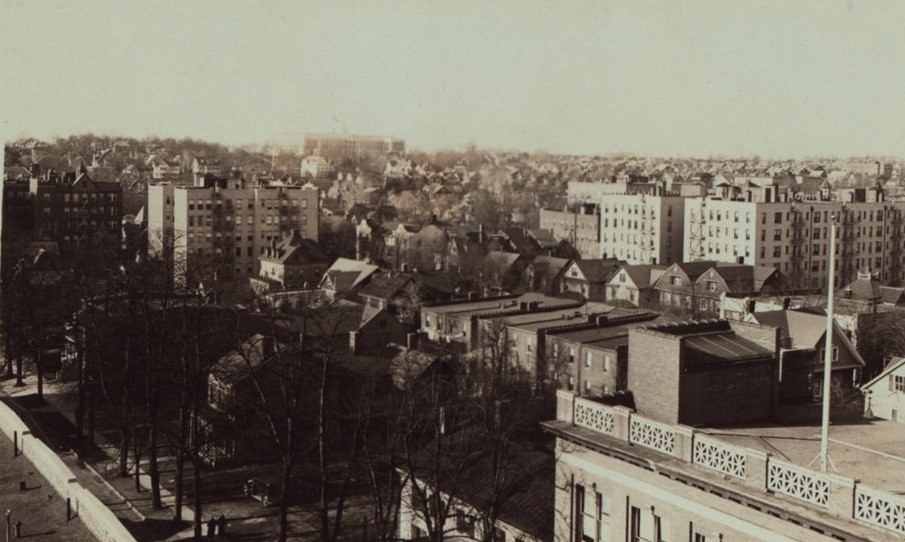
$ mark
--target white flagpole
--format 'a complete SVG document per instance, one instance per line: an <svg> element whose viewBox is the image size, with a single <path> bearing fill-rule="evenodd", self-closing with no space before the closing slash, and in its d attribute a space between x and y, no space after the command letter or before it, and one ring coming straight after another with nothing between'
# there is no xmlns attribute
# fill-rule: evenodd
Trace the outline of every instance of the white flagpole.
<svg viewBox="0 0 905 542"><path fill-rule="evenodd" d="M822 472L827 472L829 463L828 440L828 434L830 411L831 375L833 356L832 346L833 324L833 308L835 271L836 225L834 218L830 230L829 265L827 315L824 360L822 406L821 446L820 455L820 468Z"/></svg>

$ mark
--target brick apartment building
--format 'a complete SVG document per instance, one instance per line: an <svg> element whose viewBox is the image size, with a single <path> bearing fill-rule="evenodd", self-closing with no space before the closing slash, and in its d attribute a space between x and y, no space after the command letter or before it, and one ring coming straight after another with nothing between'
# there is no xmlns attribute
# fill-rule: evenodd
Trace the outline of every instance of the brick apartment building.
<svg viewBox="0 0 905 542"><path fill-rule="evenodd" d="M220 278L247 279L259 273L258 259L273 245L294 231L302 238L317 240L319 231L318 190L312 186L287 186L280 183L264 183L248 184L235 174L227 179L206 175L198 178L193 186L176 186L166 183L148 186L148 203L149 253L166 259L177 279L183 281L200 272L216 272Z"/></svg>
<svg viewBox="0 0 905 542"><path fill-rule="evenodd" d="M905 278L905 242L902 219L905 202L888 202L880 189L857 189L833 192L832 199L795 200L786 193L776 193L777 187L750 187L744 194L732 198L708 197L690 198L686 201L684 226L685 238L684 261L703 259L775 267L788 277L792 286L799 288L825 288L828 280L828 261L830 224L835 218L837 226L837 263L834 283L837 289L854 280L859 270L869 270L885 283L897 285Z"/></svg>
<svg viewBox="0 0 905 542"><path fill-rule="evenodd" d="M76 171L60 172L49 170L42 172L37 164L32 169L28 178L4 180L3 185L3 246L13 245L20 241L55 243L62 254L100 238L116 243L120 241L122 225L122 188L118 183L94 181L83 164Z"/></svg>

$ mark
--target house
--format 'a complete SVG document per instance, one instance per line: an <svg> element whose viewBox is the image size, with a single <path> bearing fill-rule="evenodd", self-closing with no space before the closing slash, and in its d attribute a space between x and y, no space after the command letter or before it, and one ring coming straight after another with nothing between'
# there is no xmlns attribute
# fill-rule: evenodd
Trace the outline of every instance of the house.
<svg viewBox="0 0 905 542"><path fill-rule="evenodd" d="M376 266L362 261L345 258L337 258L324 274L319 285L331 299L343 296L350 296L357 292L371 276L380 269Z"/></svg>
<svg viewBox="0 0 905 542"><path fill-rule="evenodd" d="M300 165L300 174L302 177L323 178L329 176L334 170L332 164L322 156L314 155L310 155L302 158Z"/></svg>
<svg viewBox="0 0 905 542"><path fill-rule="evenodd" d="M477 274L479 283L487 290L500 292L513 291L517 289L521 281L521 275L529 260L526 256L518 253L490 250L484 257Z"/></svg>
<svg viewBox="0 0 905 542"><path fill-rule="evenodd" d="M475 347L478 351L493 353L499 345L505 345L504 349L499 351L499 355L511 367L541 384L550 377L545 364L545 349L544 334L546 330L590 321L614 311L613 307L600 303L586 303L582 305L576 304L551 307L533 307L529 305L526 310L515 314L501 313L489 313L477 317L480 332L479 339Z"/></svg>
<svg viewBox="0 0 905 542"><path fill-rule="evenodd" d="M796 310L778 310L754 313L748 316L747 321L779 328L783 359L782 370L783 394L781 398L787 402L804 401L818 402L822 399L825 341L827 324L825 315ZM843 406L840 401L853 401L858 404L862 399L858 387L865 362L835 320L833 326L832 378L833 396L837 405Z"/></svg>
<svg viewBox="0 0 905 542"><path fill-rule="evenodd" d="M196 178L210 175L211 176L221 176L223 173L223 168L218 160L205 157L195 157L192 162L192 173Z"/></svg>
<svg viewBox="0 0 905 542"><path fill-rule="evenodd" d="M278 345L273 337L256 334L243 343L217 360L208 375L207 388L207 405L202 411L200 420L205 462L214 467L262 460L268 458L267 447L261 446L261 440L270 438L266 424L260 419L261 413L256 411L253 405L257 402L258 391L253 376L253 372L263 390L276 389L273 374L264 369L284 346Z"/></svg>
<svg viewBox="0 0 905 542"><path fill-rule="evenodd" d="M697 279L709 269L717 264L713 261L696 261L694 262L678 262L671 264L653 284L652 288L656 291L660 306L664 308L673 308L696 311L696 304L698 300Z"/></svg>
<svg viewBox="0 0 905 542"><path fill-rule="evenodd" d="M527 265L522 273L522 282L527 290L541 292L551 295L556 295L560 293L561 282L567 268L572 261L567 259L538 255Z"/></svg>
<svg viewBox="0 0 905 542"><path fill-rule="evenodd" d="M329 267L329 259L323 252L317 242L301 237L297 230L293 231L279 243L274 239L271 246L267 248L265 254L259 257L259 277L251 279L252 288L258 293L275 289L309 289L315 287Z"/></svg>
<svg viewBox="0 0 905 542"><path fill-rule="evenodd" d="M573 260L566 267L560 280L559 293L573 293L581 295L587 301L606 301L606 285L624 262L613 259L590 259L588 260Z"/></svg>
<svg viewBox="0 0 905 542"><path fill-rule="evenodd" d="M856 279L842 289L839 295L843 299L862 302L869 307L874 307L881 305L896 306L900 307L905 306L905 287L895 287L883 285L870 271L859 271Z"/></svg>
<svg viewBox="0 0 905 542"><path fill-rule="evenodd" d="M446 437L440 486L432 481L437 471L433 466L436 461L427 454L420 454L413 460L414 469L399 469L399 478L405 481L401 490L398 517L398 540L426 541L431 534L428 525L434 525L444 540L492 540L496 542L537 542L553 540L554 521L555 454L536 448L533 442L514 442L502 460L478 442L483 438L476 435L463 437L453 434ZM439 508L430 504L438 498L445 506ZM497 481L495 490L487 482L495 477ZM491 521L486 515L491 509L496 521ZM488 524L493 526L493 533L486 532ZM455 471L455 477L446 473ZM460 429L459 434L470 430ZM500 468L501 460L506 466Z"/></svg>
<svg viewBox="0 0 905 542"><path fill-rule="evenodd" d="M715 315L720 313L722 295L726 295L740 297L748 295L758 296L764 294L774 293L782 291L785 284L785 278L777 268L770 266L755 266L751 265L719 263L699 276L695 283L694 293L698 311Z"/></svg>
<svg viewBox="0 0 905 542"><path fill-rule="evenodd" d="M574 391L578 396L591 397L602 397L627 387L629 331L636 326L667 322L670 318L659 316L651 311L618 309L597 318L590 319L585 323L565 324L545 330L545 354L546 364L554 373L558 388Z"/></svg>
<svg viewBox="0 0 905 542"><path fill-rule="evenodd" d="M634 265L623 265L607 283L607 301L612 303L621 301L639 307L650 307L658 304L657 292L653 289L653 285L666 270L666 265L636 264Z"/></svg>
<svg viewBox="0 0 905 542"><path fill-rule="evenodd" d="M900 358L893 359L879 375L861 387L865 395L865 415L905 423L905 358Z"/></svg>
<svg viewBox="0 0 905 542"><path fill-rule="evenodd" d="M535 293L527 293L519 295L509 295L463 300L445 303L424 305L421 309L421 321L420 330L427 340L439 343L457 343L466 351L477 347L480 338L479 317L493 315L500 316L552 310L568 307L578 307L581 303L571 299L557 298Z"/></svg>
<svg viewBox="0 0 905 542"><path fill-rule="evenodd" d="M418 295L418 286L415 279L412 275L392 272L379 272L374 275L358 293L359 298L366 307L367 311L387 310L389 313L408 321L413 324L417 324L417 316L413 311L417 311Z"/></svg>

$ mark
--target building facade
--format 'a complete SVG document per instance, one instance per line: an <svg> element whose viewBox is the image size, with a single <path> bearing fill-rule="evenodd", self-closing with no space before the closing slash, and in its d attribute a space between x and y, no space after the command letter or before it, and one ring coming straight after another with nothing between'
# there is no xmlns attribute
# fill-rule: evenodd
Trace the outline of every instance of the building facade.
<svg viewBox="0 0 905 542"><path fill-rule="evenodd" d="M819 201L777 201L773 198L751 199L688 198L685 208L685 261L701 259L775 267L787 277L793 288L826 288L829 277L829 251L831 223L836 221L836 275L833 283L837 289L854 280L859 270L869 270L886 284L899 285L905 277L905 239L902 220L905 202L887 202L875 191L863 190L836 194L841 198L845 196L849 200Z"/></svg>
<svg viewBox="0 0 905 542"><path fill-rule="evenodd" d="M599 257L623 260L631 264L668 264L682 260L683 250L683 227L685 202L686 198L668 195L628 194L612 194L601 200L600 215L601 248Z"/></svg>
<svg viewBox="0 0 905 542"><path fill-rule="evenodd" d="M600 218L595 204L584 204L573 210L564 210L540 209L539 228L550 231L553 237L558 240L564 240L570 243L579 253L583 259L600 258Z"/></svg>
<svg viewBox="0 0 905 542"><path fill-rule="evenodd" d="M275 241L279 241L294 231L302 238L315 240L319 237L318 190L310 186L290 186L262 184L247 187L242 179L232 177L228 179L206 179L204 183L192 187L163 185L149 187L149 250L166 258L171 264L175 276L182 280L206 268L225 278L247 279L258 274L258 260ZM168 253L172 245L172 255Z"/></svg>

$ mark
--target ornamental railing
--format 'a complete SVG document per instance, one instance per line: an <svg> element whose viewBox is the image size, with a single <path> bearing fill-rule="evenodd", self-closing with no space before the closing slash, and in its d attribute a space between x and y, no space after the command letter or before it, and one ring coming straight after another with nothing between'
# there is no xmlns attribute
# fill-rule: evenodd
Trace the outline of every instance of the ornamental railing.
<svg viewBox="0 0 905 542"><path fill-rule="evenodd" d="M614 435L615 419L614 411L605 405L585 399L575 398L573 418L575 425L585 427L607 435Z"/></svg>
<svg viewBox="0 0 905 542"><path fill-rule="evenodd" d="M835 474L823 473L776 458L767 452L728 443L714 435L680 425L660 422L643 417L626 407L606 405L592 400L575 396L573 392L561 390L556 393L557 407L557 420L596 432L627 444L647 448L723 475L727 480L732 479L756 489L795 500L820 509L839 517L886 530L900 536L905 535L905 496L895 495L863 485L860 481Z"/></svg>
<svg viewBox="0 0 905 542"><path fill-rule="evenodd" d="M854 515L855 519L905 535L905 498L859 485L855 491L855 498Z"/></svg>
<svg viewBox="0 0 905 542"><path fill-rule="evenodd" d="M743 479L747 478L748 463L746 454L738 448L713 438L695 433L692 459L695 464L732 476Z"/></svg>
<svg viewBox="0 0 905 542"><path fill-rule="evenodd" d="M672 426L664 424L636 416L632 416L630 420L629 442L643 446L671 455L674 453L676 446L676 433Z"/></svg>
<svg viewBox="0 0 905 542"><path fill-rule="evenodd" d="M828 506L830 491L830 482L818 473L814 471L781 461L771 459L768 466L767 489L790 496L816 506L824 507Z"/></svg>

